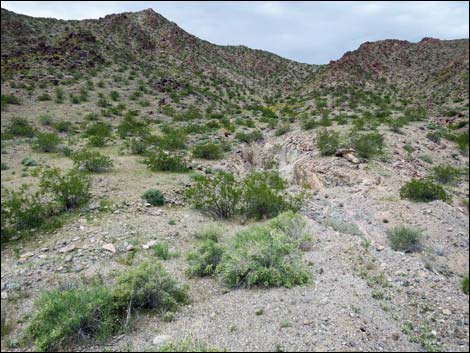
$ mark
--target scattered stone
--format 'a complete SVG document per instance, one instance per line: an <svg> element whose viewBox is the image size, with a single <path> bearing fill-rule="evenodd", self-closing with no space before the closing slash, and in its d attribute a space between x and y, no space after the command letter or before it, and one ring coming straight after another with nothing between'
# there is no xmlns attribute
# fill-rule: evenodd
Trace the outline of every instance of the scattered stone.
<svg viewBox="0 0 470 353"><path fill-rule="evenodd" d="M153 340L153 345L160 346L170 341L171 339L171 337L167 335L157 335Z"/></svg>
<svg viewBox="0 0 470 353"><path fill-rule="evenodd" d="M127 245L126 250L127 251L131 251L135 250L135 247L132 245Z"/></svg>
<svg viewBox="0 0 470 353"><path fill-rule="evenodd" d="M143 245L142 246L144 250L146 250L153 246L157 244L157 241L156 240L152 240L147 243Z"/></svg>
<svg viewBox="0 0 470 353"><path fill-rule="evenodd" d="M34 254L33 252L27 252L25 253L20 256L20 260L26 260L26 259L31 257L35 255Z"/></svg>
<svg viewBox="0 0 470 353"><path fill-rule="evenodd" d="M61 253L66 253L74 251L76 249L75 245L71 244L66 246L65 246L59 249L58 252Z"/></svg>
<svg viewBox="0 0 470 353"><path fill-rule="evenodd" d="M108 244L104 244L102 247L103 249L108 251L114 254L115 252L116 254L116 250L113 244L109 243Z"/></svg>

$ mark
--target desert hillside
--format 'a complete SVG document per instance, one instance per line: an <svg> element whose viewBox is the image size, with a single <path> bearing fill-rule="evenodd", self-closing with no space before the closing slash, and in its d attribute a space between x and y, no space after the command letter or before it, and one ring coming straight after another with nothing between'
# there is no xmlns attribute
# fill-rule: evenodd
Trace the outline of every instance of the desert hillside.
<svg viewBox="0 0 470 353"><path fill-rule="evenodd" d="M217 46L190 34L151 9L110 15L96 20L68 21L25 16L1 9L1 253L2 351L469 351L469 41L426 38L417 43L388 39L364 44L325 66L294 62L271 53L242 46Z"/></svg>

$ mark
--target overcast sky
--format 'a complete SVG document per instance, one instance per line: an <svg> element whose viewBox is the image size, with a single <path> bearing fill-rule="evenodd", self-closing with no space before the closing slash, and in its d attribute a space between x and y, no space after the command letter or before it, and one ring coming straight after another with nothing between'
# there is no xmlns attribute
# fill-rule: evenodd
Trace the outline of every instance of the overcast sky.
<svg viewBox="0 0 470 353"><path fill-rule="evenodd" d="M231 2L227 1L209 2L199 1L189 2L152 1L1 1L2 7L23 14L39 17L51 17L65 19L99 18L108 14L152 8L190 33L216 44L244 45L253 48L266 50L293 60L314 64L324 64L341 57L344 52L356 49L362 42L386 39L402 39L415 42L427 37L446 39L469 38L469 7L467 1L407 2L378 2L368 1L346 2L315 2L287 1Z"/></svg>

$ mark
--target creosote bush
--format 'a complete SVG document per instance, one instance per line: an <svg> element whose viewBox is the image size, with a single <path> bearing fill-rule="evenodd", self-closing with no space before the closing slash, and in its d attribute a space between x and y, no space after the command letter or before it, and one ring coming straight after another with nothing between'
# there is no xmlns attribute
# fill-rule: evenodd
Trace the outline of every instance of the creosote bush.
<svg viewBox="0 0 470 353"><path fill-rule="evenodd" d="M326 129L324 129L317 134L317 147L319 148L321 155L325 156L329 156L334 155L336 151L340 145L340 137L339 133L335 132L330 132Z"/></svg>
<svg viewBox="0 0 470 353"><path fill-rule="evenodd" d="M87 204L91 198L91 179L78 170L73 169L63 174L61 172L58 168L51 168L43 171L40 177L40 185L41 189L52 194L56 202L66 211L78 208Z"/></svg>
<svg viewBox="0 0 470 353"><path fill-rule="evenodd" d="M162 150L157 150L159 151L147 153L144 162L150 170L155 171L178 172L186 172L188 169L185 162L184 158L179 155L174 154L166 152Z"/></svg>
<svg viewBox="0 0 470 353"><path fill-rule="evenodd" d="M401 225L393 228L388 232L388 238L390 242L392 249L397 251L412 252L419 251L422 247L421 243L422 233L419 229Z"/></svg>
<svg viewBox="0 0 470 353"><path fill-rule="evenodd" d="M13 119L7 128L6 131L7 134L18 137L26 137L30 138L34 136L35 132L35 130L29 123L26 119L17 117Z"/></svg>
<svg viewBox="0 0 470 353"><path fill-rule="evenodd" d="M419 202L430 202L435 200L450 201L451 198L447 194L443 187L439 185L435 184L431 181L427 179L414 179L404 184L400 190L400 197L403 199L408 199L412 201Z"/></svg>
<svg viewBox="0 0 470 353"><path fill-rule="evenodd" d="M80 151L75 153L71 157L74 163L74 167L81 171L85 171L97 173L105 172L110 170L113 166L113 162L111 158L100 153L100 152L84 149Z"/></svg>
<svg viewBox="0 0 470 353"><path fill-rule="evenodd" d="M148 189L142 196L142 198L150 204L154 206L163 206L165 203L165 198L163 194L158 190L154 189Z"/></svg>
<svg viewBox="0 0 470 353"><path fill-rule="evenodd" d="M451 184L456 182L460 179L463 174L463 172L458 168L448 165L438 165L440 166L435 166L432 170L433 174L433 178L438 182L442 184Z"/></svg>
<svg viewBox="0 0 470 353"><path fill-rule="evenodd" d="M276 171L265 171L263 172L253 172L239 182L232 173L219 172L212 176L211 175L205 176L199 175L195 177L195 183L191 188L187 190L186 195L189 202L194 208L199 209L215 217L222 218L230 218L236 215L241 215L250 218L258 219L275 217L280 213L289 210L299 210L303 199L302 195L298 195L294 197L289 196L286 191L286 184Z"/></svg>
<svg viewBox="0 0 470 353"><path fill-rule="evenodd" d="M384 146L384 136L377 132L371 132L366 134L354 134L351 136L351 140L353 148L355 149L358 156L364 158L371 158L382 154Z"/></svg>
<svg viewBox="0 0 470 353"><path fill-rule="evenodd" d="M194 147L193 152L193 156L196 158L211 160L217 160L223 158L223 150L220 144L208 143L203 143L205 144L200 144Z"/></svg>
<svg viewBox="0 0 470 353"><path fill-rule="evenodd" d="M36 135L36 139L33 144L33 149L38 150L38 151L47 153L48 152L57 152L58 146L59 145L61 141L59 137L56 133L39 133Z"/></svg>

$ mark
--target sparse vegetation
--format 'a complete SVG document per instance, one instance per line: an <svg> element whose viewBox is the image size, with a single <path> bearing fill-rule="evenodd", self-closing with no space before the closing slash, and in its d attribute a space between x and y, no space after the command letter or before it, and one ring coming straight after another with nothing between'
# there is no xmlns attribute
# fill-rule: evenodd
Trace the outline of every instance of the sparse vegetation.
<svg viewBox="0 0 470 353"><path fill-rule="evenodd" d="M335 132L330 132L325 129L318 133L316 138L317 140L317 147L319 148L321 155L325 156L329 156L334 155L337 149L340 145L340 138L339 133Z"/></svg>
<svg viewBox="0 0 470 353"><path fill-rule="evenodd" d="M421 242L422 236L422 232L418 229L406 226L398 226L391 229L388 233L388 238L390 242L392 249L397 250L395 251L412 252L418 251L422 248Z"/></svg>
<svg viewBox="0 0 470 353"><path fill-rule="evenodd" d="M431 181L427 179L414 179L404 184L400 190L400 194L401 198L405 198L417 202L428 202L436 200L450 201L450 196L448 196L445 190L439 185L435 184Z"/></svg>
<svg viewBox="0 0 470 353"><path fill-rule="evenodd" d="M162 150L159 150L155 152L151 152L147 153L146 158L144 162L150 170L154 171L173 172L184 172L188 171L185 160L179 155L172 153L166 152Z"/></svg>
<svg viewBox="0 0 470 353"><path fill-rule="evenodd" d="M81 171L86 171L96 173L100 173L108 171L113 167L113 162L111 158L100 153L100 152L84 149L80 151L75 153L71 157L74 163L75 168Z"/></svg>
<svg viewBox="0 0 470 353"><path fill-rule="evenodd" d="M150 204L154 206L163 206L165 203L165 198L161 191L154 189L148 189L142 196L142 198Z"/></svg>

